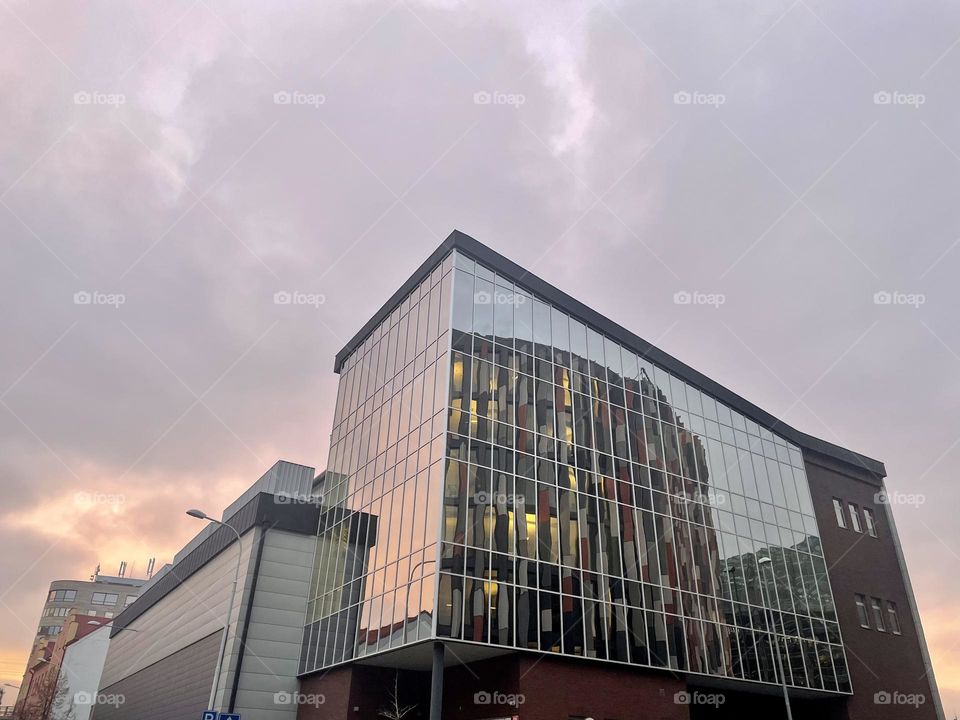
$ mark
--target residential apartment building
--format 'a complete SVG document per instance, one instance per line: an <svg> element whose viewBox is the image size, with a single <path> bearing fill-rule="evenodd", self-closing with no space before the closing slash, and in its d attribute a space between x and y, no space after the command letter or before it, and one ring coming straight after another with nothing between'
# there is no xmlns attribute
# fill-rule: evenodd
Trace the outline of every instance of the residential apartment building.
<svg viewBox="0 0 960 720"><path fill-rule="evenodd" d="M98 570L89 581L75 580L56 580L50 584L37 626L37 632L30 651L21 687L25 688L29 686L31 669L42 659L50 646L55 644L67 618L72 615L93 616L110 620L138 597L140 587L145 583L145 579L102 575Z"/></svg>

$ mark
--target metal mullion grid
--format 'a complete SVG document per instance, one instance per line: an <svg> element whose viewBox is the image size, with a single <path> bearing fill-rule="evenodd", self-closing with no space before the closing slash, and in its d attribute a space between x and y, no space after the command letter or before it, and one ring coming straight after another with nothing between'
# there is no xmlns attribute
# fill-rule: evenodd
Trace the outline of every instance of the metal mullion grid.
<svg viewBox="0 0 960 720"><path fill-rule="evenodd" d="M611 460L615 457L612 428L612 414L610 408L610 396L609 385L607 381L609 368L604 359L602 378L591 376L589 385L590 391L588 397L590 401L589 405L592 409L595 403L603 403L606 415L606 445L610 450L609 456ZM604 578L613 576L609 574L609 548L607 548L602 526L602 516L599 512L600 505L597 501L598 517L601 523L598 527L599 553L604 559L602 565L600 578L604 585L605 591L609 589L609 584ZM594 458L599 457L601 444L597 439L598 428L592 411L589 418L590 426L594 436ZM606 399L602 399L599 393L594 392L595 384L604 383L606 387ZM604 487L613 476L600 476L599 469L595 467L593 475L604 478ZM612 523L617 523L617 537L623 537L619 530L619 517L611 517L608 521ZM618 545L616 551L620 558L621 583L622 581L622 569L624 565L621 549ZM614 498L612 515L617 516L617 502ZM601 342L605 345L605 338L601 333ZM609 641L606 649L609 656ZM605 426L601 418L600 427ZM608 496L602 499L609 501ZM614 529L611 524L611 534Z"/></svg>
<svg viewBox="0 0 960 720"><path fill-rule="evenodd" d="M368 544L372 530L370 519L372 515L369 511L372 507L372 500L360 510L367 515L366 524L366 532L357 540L363 543L357 546L362 549L362 563L358 575L359 587L358 616L356 636L354 640L355 643L350 657L356 657L360 654L361 642L359 633L362 628L364 608L369 601L367 597L367 591L370 566L367 554L367 549L372 546ZM368 621L367 633L369 633L369 623ZM362 640L365 646L366 637Z"/></svg>
<svg viewBox="0 0 960 720"><path fill-rule="evenodd" d="M581 600L585 609L588 600L594 603L602 601L598 593L591 596L591 583L586 582L583 574L588 572L600 582L602 575L598 566L601 543L601 535L599 523L600 514L597 496L588 492L578 493L578 500L581 493L584 499L585 517L579 519L585 529L580 531L581 537L586 540L587 547L590 551L590 569L584 567L583 545L581 541ZM592 623L586 623L586 613L584 612L584 654L586 658L588 652L595 652L596 644L595 630ZM598 521L596 528L597 546L596 550L591 549L590 505L592 502L594 514ZM589 641L587 635L589 629L593 634ZM591 471L584 471L589 475ZM578 503L578 516L580 512Z"/></svg>
<svg viewBox="0 0 960 720"><path fill-rule="evenodd" d="M826 618L821 601L822 592L816 579L815 564L815 560L818 556L810 554L814 585L817 589L817 603L820 608L820 619L817 621L827 623ZM846 673L852 689L852 679L849 669L849 663L846 654L845 642L843 640L841 623L836 622L837 630L840 637L840 646L843 656L843 661L846 668ZM830 578L829 568L826 564L826 559L824 555L819 557L824 563L827 591L836 609L836 598L833 593ZM803 481L812 505L812 494L809 488L809 482L804 468L803 473ZM834 668L834 677L837 687L837 691L840 691L838 676L831 651L831 664ZM818 536L818 540L820 537L819 523L814 515L814 522L817 528ZM804 572L802 562L799 563L801 578ZM821 681L823 685L822 670L817 669L821 676ZM834 645L829 642L829 634L828 636L828 647L832 648ZM798 560L802 557L798 555Z"/></svg>
<svg viewBox="0 0 960 720"><path fill-rule="evenodd" d="M558 540L560 547L560 569L561 617L562 619L564 597L570 597L572 602L579 602L581 609L580 645L585 656L586 650L586 644L584 639L583 604L583 588L582 547L580 526L581 522L580 514L579 493L580 485L575 467L570 466L564 474L564 487L567 493L567 504L570 517L569 523L573 525L564 531L560 522L560 501L558 488ZM564 572L568 572L572 578L579 574L580 582L579 594L575 594L573 587L566 596L563 589ZM575 549L571 564L565 565L563 560L565 549L563 539L564 535L569 536ZM575 639L571 636L568 641L565 623L562 627L561 644L563 654L576 655L565 651L569 642ZM574 486L570 487L570 477L572 471Z"/></svg>
<svg viewBox="0 0 960 720"><path fill-rule="evenodd" d="M827 640L824 644L829 650L836 646L830 642L830 636L827 630L828 622L820 600L822 593L819 587L819 582L816 575L815 556L810 555L810 563L812 576L811 579L813 586L817 588L817 603L820 608L820 618L813 618L817 622L823 623L825 632L827 633ZM830 662L837 691L840 691L839 682L839 676L833 659L832 650L830 653ZM832 589L829 584L829 571L826 567L825 559L824 558L825 576L827 579L828 589L834 602L836 601L832 594ZM847 666L847 674L849 679L849 666L847 663L845 648L841 634L841 642L840 646L843 650L844 662ZM804 572L802 561L800 564L801 574L805 573ZM838 629L838 631L840 627L839 623L835 623Z"/></svg>
<svg viewBox="0 0 960 720"><path fill-rule="evenodd" d="M711 599L717 612L717 620L714 624L722 635L724 624L720 612L719 601L723 599L720 590L720 580L715 573L714 559L710 556L709 536L704 550L707 556L707 571L710 576L710 585L712 590ZM694 474L699 495L700 488L707 486L699 480L703 477L699 466L700 460L694 444L692 451ZM717 638L720 649L721 661L725 669L733 667L732 658L728 660L722 637ZM706 536L712 529L717 543L717 561L720 562L720 541L716 536L722 531L707 524L706 529ZM709 519L705 517L705 524L714 520L712 513L714 508L712 504L703 504L703 511L710 514ZM693 431L689 430L692 438L700 439ZM706 449L704 448L702 457L706 458ZM730 594L730 602L732 603L732 588Z"/></svg>
<svg viewBox="0 0 960 720"><path fill-rule="evenodd" d="M646 554L646 545L645 540L642 546L640 543L640 538L644 533L641 524L642 511L634 503L631 510L634 514L635 522L635 528L634 532L637 544L637 550L643 550L644 554ZM712 567L712 564L709 560L711 560L708 551L708 563L711 567L707 569L711 576L711 585L714 594L710 597L713 599L714 603L718 597L719 589L721 586L722 580L717 577L715 573L715 568ZM599 538L599 542L601 550L601 552L605 552L609 550L605 547L607 542L604 538ZM665 458L665 454L661 439L660 455ZM654 538L653 540L657 547L661 541L662 543L662 538ZM595 431L595 427L593 422L593 418L591 416L590 421L591 431ZM680 462L685 466L688 464L683 456L681 451L681 457ZM775 590L778 594L778 600L777 605L779 608L779 591L776 587L776 579L774 583ZM574 443L582 448L584 446L579 445L579 438L575 436ZM613 448L613 440L611 435L609 439L610 440L609 445ZM684 521L687 525L688 529L692 527L687 520L684 519ZM722 647L722 642L721 644L721 654L725 656L726 654ZM699 464L699 461L694 454L694 462ZM638 574L638 580L642 581L642 574ZM656 584L662 584L662 575L661 577ZM733 600L733 596L731 592L730 601L732 604ZM515 603L513 609L515 615L516 613L516 605ZM788 585L791 585L791 582L788 577L787 581ZM608 432L612 432L612 427L608 427ZM676 554L674 554L673 562L676 562ZM515 419L513 427L517 428L516 421ZM699 472L696 476L696 479L700 477ZM623 551L623 548L621 546L620 550L621 554ZM665 569L666 568L661 568L661 574ZM734 640L739 641L738 635ZM649 491L648 487L642 489ZM622 564L621 567L624 568L626 564ZM619 523L619 517L615 520ZM576 427L575 419L574 421L574 427ZM539 549L537 553L539 560ZM659 557L658 559L658 565L660 564ZM628 451L632 456L632 451ZM644 442L647 440L644 436ZM590 393L591 397L594 393ZM582 490L578 487L578 491ZM690 430L691 434L694 431ZM665 470L660 471L665 473ZM622 531L621 534L621 541L622 539ZM751 621L751 628L752 626L752 619ZM581 560L581 566L582 564L582 558ZM634 462L636 461L631 458ZM597 473L594 471L595 474L599 474ZM556 426L559 427L559 424ZM666 584L669 586L669 583ZM513 626L516 628L516 625ZM829 577L828 582L829 584ZM629 448L629 442L628 445ZM621 555L622 560L622 554ZM788 661L789 664L789 658Z"/></svg>
<svg viewBox="0 0 960 720"><path fill-rule="evenodd" d="M639 607L633 609L640 613L643 636L639 638L647 653L647 661L643 663L633 663L649 667L653 665L650 659L651 648L647 631L647 615L651 612L656 613L655 609L645 607L644 585L649 583L643 576L644 559L649 555L642 523L642 510L638 507L637 492L646 492L652 503L651 487L640 484L634 470L641 464L639 458L633 457L633 444L630 440L630 409L625 407L626 439L626 452L629 459L629 470L631 487L631 511L633 516L635 556L630 559L636 562L636 582L640 592ZM641 437L637 439L638 444L646 444L643 416L638 412L639 421L638 428ZM632 662L632 648L627 648ZM642 396L638 382L637 393ZM649 558L645 561L649 569ZM628 620L628 633L631 633ZM626 387L624 387L625 397L626 399Z"/></svg>
<svg viewBox="0 0 960 720"><path fill-rule="evenodd" d="M482 583L480 591L484 601L485 606L484 613L484 620L487 627L486 644L492 644L490 602L491 596L484 592L489 588L492 581L489 576L492 565L492 550L493 534L495 531L495 522L489 533L487 532L486 521L488 515L487 504L483 509L480 524L484 534L489 534L485 539L485 546L482 550L486 554L486 558L484 562L484 573L488 577L473 577L472 581ZM489 479L489 488L487 492L487 496L488 503L493 500L493 496L495 480L495 475L493 467L493 454L494 439L492 436L490 440L485 442L491 449L488 455L487 462L490 464L484 465L475 464L477 468L483 468L487 470ZM491 381L495 376L495 355L492 361L482 361L487 362L490 367L490 375ZM469 601L471 612L470 619L472 625L473 617L473 599L476 589L471 590L471 596ZM489 380L487 389L490 393L491 399L488 403L488 412L490 403L493 401L494 391ZM488 415L484 415L491 427L491 434L493 435L494 422ZM473 546L477 552L481 550L480 546L478 542ZM474 363L479 362L479 359L474 356ZM471 393L473 393L473 383L471 383ZM466 578L466 565L464 568L464 575ZM466 619L466 610L464 610L464 619ZM468 492L472 489L468 486ZM480 376L478 372L478 381ZM466 608L466 601L464 605Z"/></svg>
<svg viewBox="0 0 960 720"><path fill-rule="evenodd" d="M738 631L738 644L741 649L741 657L743 657L742 646L739 642L739 629L749 630L752 641L750 649L753 656L753 668L757 677L762 679L758 646L760 642L760 636L765 632L756 627L753 621L753 614L747 587L746 574L743 568L742 558L745 553L741 552L740 544L741 536L734 532L730 534L737 540L738 550L738 556L741 560L740 565L740 570L744 586L745 602L739 604L746 606L748 626L743 628L736 624L736 616L734 626ZM736 615L736 602L734 598L733 588L731 586L731 600ZM744 676L748 675L741 659L741 667L744 671Z"/></svg>
<svg viewBox="0 0 960 720"><path fill-rule="evenodd" d="M693 576L695 564L695 560L692 550L693 538L689 523L686 517L677 517L674 513L674 502L668 502L669 520L673 524L674 544L673 542L677 572L678 595L680 602L680 608L679 613L680 621L684 626L683 638L688 668L690 670L691 651L689 645L686 624L691 621L696 623L700 622L701 609L698 605L696 618L691 616L686 606L687 600L683 594L696 596L696 588L684 588L680 561L682 556L681 542L684 530L690 542L690 547L686 549L690 566L688 574ZM672 497L669 493L670 486L669 473L667 480L668 497ZM700 657L702 663L706 658ZM702 638L702 626L700 632Z"/></svg>
<svg viewBox="0 0 960 720"><path fill-rule="evenodd" d="M320 668L326 664L326 653L332 637L330 633L332 601L331 608L327 608L327 595L332 597L334 590L329 589L331 574L335 574L335 570L330 567L335 565L336 545L333 539L335 532L335 525L325 528L326 546L324 550L325 559L323 565L324 570L322 590L320 597L321 609L318 622L326 626L326 631L323 648L318 648L316 654L316 663Z"/></svg>
<svg viewBox="0 0 960 720"><path fill-rule="evenodd" d="M790 575L790 567L785 553L790 552L794 553L799 573L801 563L797 551L792 547L788 548L781 545L781 550L783 554L783 558L787 591L790 593L793 610L791 613L796 619L797 629L795 637L800 642L801 650L801 667L804 677L808 683L802 687L810 687L809 677L804 666L802 649L803 645L803 637L801 629L799 628L800 618L804 616L796 611L796 596ZM795 673L796 669L791 664L791 674ZM784 635L785 638L789 636Z"/></svg>

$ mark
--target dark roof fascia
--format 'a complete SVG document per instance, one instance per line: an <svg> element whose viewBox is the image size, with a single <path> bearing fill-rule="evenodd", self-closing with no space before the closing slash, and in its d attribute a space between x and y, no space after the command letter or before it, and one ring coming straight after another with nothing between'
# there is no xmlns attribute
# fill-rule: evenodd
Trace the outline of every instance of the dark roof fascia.
<svg viewBox="0 0 960 720"><path fill-rule="evenodd" d="M805 450L813 451L869 472L881 479L887 475L882 462L799 431L720 384L616 323L468 235L455 229L401 287L337 354L334 369L339 372L343 362L392 311L406 295L429 275L451 250L459 250L530 291L544 300L559 307L586 324L637 352L647 359L711 395L766 428L779 434Z"/></svg>

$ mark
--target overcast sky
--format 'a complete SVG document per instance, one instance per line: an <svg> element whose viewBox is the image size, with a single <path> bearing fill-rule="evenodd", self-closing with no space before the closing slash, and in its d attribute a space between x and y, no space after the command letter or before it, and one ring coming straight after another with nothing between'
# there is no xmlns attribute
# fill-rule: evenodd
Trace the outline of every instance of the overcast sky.
<svg viewBox="0 0 960 720"><path fill-rule="evenodd" d="M540 1L258 2L211 0L109 3L2 0L0 9L0 452L0 682L19 682L48 582L115 570L122 559L141 577L150 556L162 564L200 527L182 509L198 505L215 515L279 458L324 468L336 386L333 355L454 227L461 229L798 428L886 462L890 490L921 495L894 508L947 712L960 710L958 463L960 459L960 290L960 116L960 6L949 2L784 0L705 2ZM276 292L313 293L317 304L276 305Z"/></svg>

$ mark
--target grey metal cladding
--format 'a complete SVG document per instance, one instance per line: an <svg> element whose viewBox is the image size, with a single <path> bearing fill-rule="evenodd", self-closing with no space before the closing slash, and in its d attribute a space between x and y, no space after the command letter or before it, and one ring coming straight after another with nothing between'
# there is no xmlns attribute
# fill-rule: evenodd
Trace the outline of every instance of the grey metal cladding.
<svg viewBox="0 0 960 720"><path fill-rule="evenodd" d="M187 718L199 718L208 703L219 646L221 631L218 631L101 690L94 716L97 720L127 720L134 717L140 720L183 720ZM115 699L122 702L110 702Z"/></svg>
<svg viewBox="0 0 960 720"><path fill-rule="evenodd" d="M235 535L229 528L217 526L213 532L127 608L114 619L110 637L115 636L131 623L146 612L203 566L235 541ZM322 510L320 506L306 503L289 503L275 495L261 492L248 501L245 505L225 521L242 535L257 525L265 525L269 527L296 533L315 536Z"/></svg>

